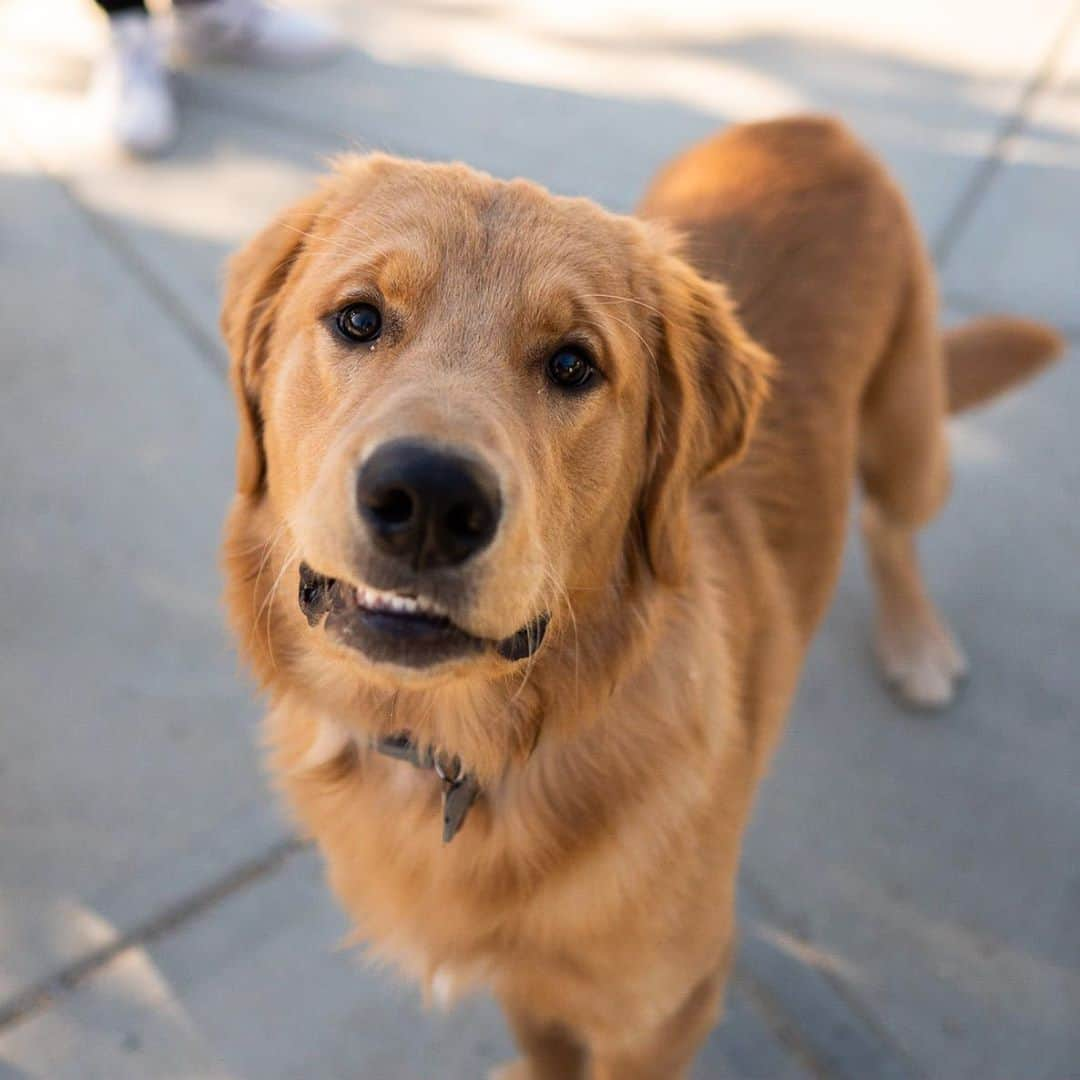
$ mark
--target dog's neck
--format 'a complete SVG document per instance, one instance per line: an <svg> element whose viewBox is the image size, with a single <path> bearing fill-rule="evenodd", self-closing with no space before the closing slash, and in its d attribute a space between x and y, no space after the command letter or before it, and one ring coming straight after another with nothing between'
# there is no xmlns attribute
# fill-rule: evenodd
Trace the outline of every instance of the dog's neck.
<svg viewBox="0 0 1080 1080"><path fill-rule="evenodd" d="M727 680L720 657L702 657L699 630L704 611L715 607L700 590L656 589L634 597L620 596L618 625L604 619L601 604L578 620L578 637L559 630L513 679L465 680L427 689L365 687L349 707L314 710L306 694L281 702L283 714L297 710L289 726L294 750L279 761L300 782L305 773L320 786L326 777L347 783L354 770L371 770L372 786L387 814L397 815L444 795L443 822L431 820L432 833L447 828L448 794L446 782L432 768L437 753L448 764L457 756L463 775L477 786L457 795L466 811L450 821L450 839L461 829L469 845L493 826L543 828L557 848L572 848L581 791L606 790L606 804L634 804L636 785L646 783L651 761L661 760L680 744L687 753L711 756L710 742L721 728L702 714L700 701L725 697L704 689L704 683ZM635 726L624 721L646 701L649 708L648 724ZM481 806L470 812L475 797Z"/></svg>

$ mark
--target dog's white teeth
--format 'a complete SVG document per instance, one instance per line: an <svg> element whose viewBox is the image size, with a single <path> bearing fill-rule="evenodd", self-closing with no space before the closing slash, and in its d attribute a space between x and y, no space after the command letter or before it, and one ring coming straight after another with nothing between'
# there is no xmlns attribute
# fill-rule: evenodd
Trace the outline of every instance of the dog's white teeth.
<svg viewBox="0 0 1080 1080"><path fill-rule="evenodd" d="M402 613L417 613L441 615L442 611L435 604L422 599L359 586L356 590L356 598L359 606L372 610L392 611Z"/></svg>

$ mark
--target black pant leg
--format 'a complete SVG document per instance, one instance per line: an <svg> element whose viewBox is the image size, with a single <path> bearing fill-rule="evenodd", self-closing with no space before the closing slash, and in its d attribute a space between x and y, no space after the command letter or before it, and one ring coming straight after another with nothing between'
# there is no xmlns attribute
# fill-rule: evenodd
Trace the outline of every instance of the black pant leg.
<svg viewBox="0 0 1080 1080"><path fill-rule="evenodd" d="M95 0L93 1L109 15L118 14L131 11L141 11L148 12L146 0ZM190 4L202 2L204 0L173 0L173 4Z"/></svg>
<svg viewBox="0 0 1080 1080"><path fill-rule="evenodd" d="M103 9L109 16L135 10L147 11L145 0L95 0L99 7Z"/></svg>

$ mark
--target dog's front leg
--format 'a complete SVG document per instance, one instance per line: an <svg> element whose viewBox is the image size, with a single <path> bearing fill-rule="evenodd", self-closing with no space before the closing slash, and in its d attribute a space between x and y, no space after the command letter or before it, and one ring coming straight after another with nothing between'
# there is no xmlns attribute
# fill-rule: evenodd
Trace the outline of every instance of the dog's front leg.
<svg viewBox="0 0 1080 1080"><path fill-rule="evenodd" d="M518 1060L493 1070L489 1075L489 1080L584 1080L587 1055L584 1047L569 1029L560 1024L537 1020L526 1007L504 996L500 1001L522 1056Z"/></svg>
<svg viewBox="0 0 1080 1080"><path fill-rule="evenodd" d="M616 1049L593 1048L587 1080L678 1080L689 1075L689 1069L702 1043L718 1019L721 1011L725 972L716 971L699 982L670 1017L657 1028Z"/></svg>

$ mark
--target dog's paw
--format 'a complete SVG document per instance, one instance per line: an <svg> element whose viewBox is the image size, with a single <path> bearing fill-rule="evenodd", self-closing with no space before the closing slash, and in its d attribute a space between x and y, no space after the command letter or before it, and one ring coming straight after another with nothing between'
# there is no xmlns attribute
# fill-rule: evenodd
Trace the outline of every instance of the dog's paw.
<svg viewBox="0 0 1080 1080"><path fill-rule="evenodd" d="M885 681L907 706L922 709L941 709L952 703L959 685L967 675L967 662L962 650L945 623L935 613L929 612L916 622L890 625L883 622L878 628L876 638L876 653Z"/></svg>

